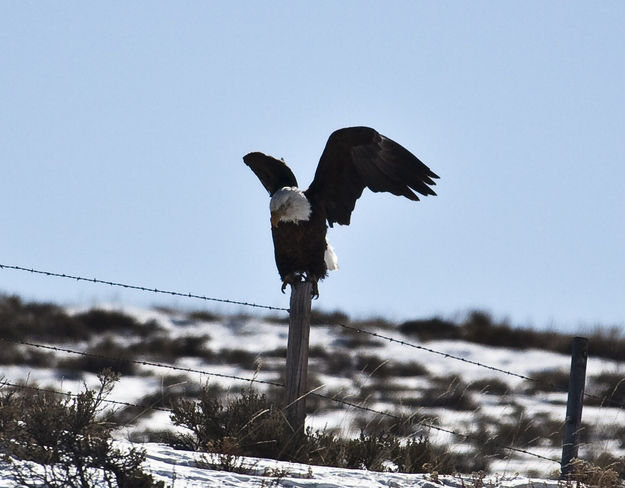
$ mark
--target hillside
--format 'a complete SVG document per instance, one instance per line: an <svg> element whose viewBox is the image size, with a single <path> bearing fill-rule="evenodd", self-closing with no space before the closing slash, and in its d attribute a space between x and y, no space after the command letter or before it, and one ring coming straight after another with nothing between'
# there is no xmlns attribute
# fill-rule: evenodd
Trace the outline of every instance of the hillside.
<svg viewBox="0 0 625 488"><path fill-rule="evenodd" d="M307 425L314 431L344 439L378 439L389 433L401 440L428 440L437 464L410 468L427 475L410 475L419 486L435 472L442 474L484 472L516 484L528 476L549 478L559 467L565 407L571 337L553 332L540 332L495 322L486 313L473 312L457 322L436 318L393 324L381 319L353 322L343 313L315 313L310 338L309 387L315 391L308 399ZM65 309L52 304L26 303L16 297L0 298L3 348L2 373L6 382L77 394L84 386L97 386L97 373L107 366L121 374L108 399L136 405L117 405L115 437L121 442L146 443L149 467L155 473L174 468L178 476L209 476L202 472L182 474L195 460L194 453L174 451L154 442L175 444L176 433L189 433L185 426L173 426L169 409L183 398L197 399L204 391L225 404L251 388L279 404L286 347L286 316L217 315L205 310L136 309L107 307ZM581 458L623 472L622 458L625 453L623 420L625 341L614 329L594 332L590 340ZM400 466L386 461L364 468L398 470ZM333 473L344 481L350 476L327 468L312 468L313 473ZM319 480L284 486L319 486ZM327 479L322 486L353 486L348 484L331 485ZM386 475L368 473L372 480ZM158 468L159 462L170 463L168 468ZM256 465L266 469L268 460Z"/></svg>

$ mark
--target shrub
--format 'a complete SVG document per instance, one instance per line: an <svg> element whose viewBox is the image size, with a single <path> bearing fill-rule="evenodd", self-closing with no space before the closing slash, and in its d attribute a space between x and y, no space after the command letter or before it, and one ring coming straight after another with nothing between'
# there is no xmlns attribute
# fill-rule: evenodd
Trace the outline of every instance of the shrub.
<svg viewBox="0 0 625 488"><path fill-rule="evenodd" d="M438 318L413 320L402 323L399 327L399 330L406 335L415 335L419 340L424 341L447 339L456 339L460 338L461 332L460 328L454 323Z"/></svg>
<svg viewBox="0 0 625 488"><path fill-rule="evenodd" d="M73 318L80 323L85 330L97 334L108 333L125 334L127 335L133 333L141 335L146 335L159 327L157 323L153 321L148 322L144 324L139 323L135 318L118 311L111 311L99 309L92 309L92 310L74 315Z"/></svg>
<svg viewBox="0 0 625 488"><path fill-rule="evenodd" d="M351 377L354 372L354 365L351 356L346 351L338 351L334 354L332 354L325 358L321 364L323 365L325 370L324 372L331 375L339 375L345 377Z"/></svg>
<svg viewBox="0 0 625 488"><path fill-rule="evenodd" d="M387 402L392 403L399 402L398 398L407 391L405 385L383 378L369 378L364 384L360 385L360 390L354 399L356 399L363 403L378 402Z"/></svg>
<svg viewBox="0 0 625 488"><path fill-rule="evenodd" d="M173 405L171 418L174 425L183 426L190 430L192 434L181 434L178 438L178 444L194 450L220 452L232 455L266 457L277 459L287 458L288 448L294 436L293 431L280 410L270 403L266 396L249 389L226 404L207 387L202 390L199 402L180 400Z"/></svg>
<svg viewBox="0 0 625 488"><path fill-rule="evenodd" d="M415 361L401 362L388 361L378 369L378 375L385 377L403 377L426 376L429 374L427 369L421 364Z"/></svg>
<svg viewBox="0 0 625 488"><path fill-rule="evenodd" d="M169 409L176 400L182 398L198 398L201 392L201 387L195 382L190 380L184 375L164 376L161 381L161 387L160 389L143 397L136 402L136 405L130 405L116 410L114 417L115 422L121 425L128 425L135 422L147 413L151 413L153 408L160 408ZM223 392L222 387L213 387L213 391Z"/></svg>
<svg viewBox="0 0 625 488"><path fill-rule="evenodd" d="M461 472L462 473L470 473L485 470L489 467L485 457L479 454L471 453L460 454L450 452L439 446L435 446L426 439L422 437L415 439L409 439L405 445L399 446L393 453L393 462L396 464L398 471L409 473L432 473L449 474Z"/></svg>
<svg viewBox="0 0 625 488"><path fill-rule="evenodd" d="M472 311L461 325L461 338L468 341L486 345L519 349L525 349L534 348L569 354L571 349L571 336L551 331L537 331L530 328L513 327L505 321L497 324L488 313L480 311Z"/></svg>
<svg viewBox="0 0 625 488"><path fill-rule="evenodd" d="M509 394L511 390L509 385L504 381L500 380L496 378L484 378L473 382L468 385L468 390L478 392L482 394L496 395L503 396Z"/></svg>
<svg viewBox="0 0 625 488"><path fill-rule="evenodd" d="M509 451L506 447L526 448L534 446L559 446L562 436L563 422L551 419L548 414L542 413L527 415L525 409L516 405L513 412L507 419L480 416L476 421L477 429L472 435L472 441L477 451L486 456L492 456L503 458L509 455Z"/></svg>
<svg viewBox="0 0 625 488"><path fill-rule="evenodd" d="M427 472L433 465L442 473L451 473L459 469L466 471L485 468L485 461L481 456L452 455L433 445L424 437L403 442L390 430L372 430L369 434L363 430L357 439L342 439L334 433L307 429L304 436L295 435L280 409L262 395L250 389L226 401L214 395L205 387L198 403L180 399L173 407L172 420L174 424L189 429L190 434L180 433L171 443L178 447L219 454L216 462L208 463L213 467L238 469L240 456L264 457L318 465L375 470L385 470L392 465L405 472ZM393 419L399 424L403 419ZM412 419L404 419L408 423L412 423Z"/></svg>
<svg viewBox="0 0 625 488"><path fill-rule="evenodd" d="M622 329L618 327L612 327L602 328L598 327L590 334L588 344L590 357L601 357L621 361L625 361L625 338Z"/></svg>
<svg viewBox="0 0 625 488"><path fill-rule="evenodd" d="M263 357L272 358L285 359L287 350L286 347L279 347L274 350L263 352ZM325 349L318 346L314 346L309 349L309 357L326 357L327 355ZM326 356L322 356L319 354L325 354Z"/></svg>
<svg viewBox="0 0 625 488"><path fill-rule="evenodd" d="M112 338L107 337L95 346L88 348L84 355L59 361L59 368L74 371L82 371L96 373L108 368L121 375L133 375L136 371L136 365L130 360L130 356L126 349L117 343Z"/></svg>
<svg viewBox="0 0 625 488"><path fill-rule="evenodd" d="M343 312L339 311L327 312L320 311L313 309L311 313L310 319L311 325L330 325L345 324L349 324L350 320L348 315Z"/></svg>
<svg viewBox="0 0 625 488"><path fill-rule="evenodd" d="M358 354L354 359L353 368L357 371L367 375L377 374L382 367L388 362L376 355L362 354Z"/></svg>
<svg viewBox="0 0 625 488"><path fill-rule="evenodd" d="M223 349L214 356L213 360L219 363L223 364L236 365L242 368L254 371L258 367L260 359L258 354L242 349Z"/></svg>
<svg viewBox="0 0 625 488"><path fill-rule="evenodd" d="M373 318L363 319L351 322L351 325L360 328L368 330L383 329L393 329L395 326L395 324L381 317L371 317ZM345 321L341 323L346 323Z"/></svg>
<svg viewBox="0 0 625 488"><path fill-rule="evenodd" d="M3 344L2 354L0 354L0 364L14 364L27 365L35 367L54 367L56 364L56 360L54 354L48 352L44 352L30 347L21 347L11 343Z"/></svg>
<svg viewBox="0 0 625 488"><path fill-rule="evenodd" d="M110 433L115 426L103 411L102 405L118 378L109 370L99 375L100 385L97 390L86 390L74 397L27 389L3 391L0 397L0 446L9 458L14 479L20 486L33 487L42 485L53 488L70 487L88 488L97 486L134 488L163 487L163 482L156 483L151 476L142 471L141 466L145 460L145 453L134 448L124 451L114 446Z"/></svg>
<svg viewBox="0 0 625 488"><path fill-rule="evenodd" d="M188 319L195 322L199 321L206 322L212 322L217 321L223 318L221 315L209 311L203 310L195 310L197 311L192 311L187 314Z"/></svg>
<svg viewBox="0 0 625 488"><path fill-rule="evenodd" d="M534 381L526 380L525 384L527 393L547 392L567 392L570 372L558 369L552 369L538 372L533 372L530 376Z"/></svg>
<svg viewBox="0 0 625 488"><path fill-rule="evenodd" d="M67 315L63 309L55 305L47 303L25 303L19 298L15 296L2 296L0 300L0 321L4 338L15 340L29 339L56 343L69 339L76 340L86 339L87 335L77 320Z"/></svg>
<svg viewBox="0 0 625 488"><path fill-rule="evenodd" d="M366 347L381 347L384 345L382 341L369 334L352 329L341 327L340 330L341 334L334 340L334 345L348 349L354 349Z"/></svg>
<svg viewBox="0 0 625 488"><path fill-rule="evenodd" d="M428 408L442 407L454 410L476 410L480 407L473 399L466 383L458 376L453 375L446 377L437 377L432 379L430 388L423 391L421 397L415 402L417 406Z"/></svg>
<svg viewBox="0 0 625 488"><path fill-rule="evenodd" d="M151 321L141 324L132 317L116 311L108 311L96 309L74 315L69 315L60 307L54 304L33 302L26 303L16 296L1 296L0 301L0 321L3 325L3 337L14 340L22 340L27 339L44 342L55 343L86 340L94 333L114 332L118 333L135 334L144 336L159 328L158 323Z"/></svg>
<svg viewBox="0 0 625 488"><path fill-rule="evenodd" d="M591 377L589 381L593 396L589 396L584 399L584 402L589 405L598 405L606 407L614 406L621 407L625 404L625 376L621 373L612 373L607 372Z"/></svg>
<svg viewBox="0 0 625 488"><path fill-rule="evenodd" d="M361 432L367 435L374 436L384 434L391 434L402 438L418 436L424 432L428 425L434 425L438 424L438 417L426 416L419 413L409 415L392 413L388 415L382 415L378 414L357 416L354 420L354 426L358 427Z"/></svg>
<svg viewBox="0 0 625 488"><path fill-rule="evenodd" d="M182 357L200 357L206 359L212 358L213 353L210 349L206 347L206 342L211 338L207 335L195 336L186 336L173 338L166 335L159 334L131 345L128 349L133 355L143 355L155 360L172 362L176 359Z"/></svg>

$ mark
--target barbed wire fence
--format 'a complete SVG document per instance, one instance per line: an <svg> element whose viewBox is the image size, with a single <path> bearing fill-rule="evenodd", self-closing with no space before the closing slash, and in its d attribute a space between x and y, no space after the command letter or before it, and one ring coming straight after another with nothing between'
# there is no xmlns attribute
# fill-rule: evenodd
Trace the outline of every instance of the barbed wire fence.
<svg viewBox="0 0 625 488"><path fill-rule="evenodd" d="M14 265L0 264L0 270L11 270L31 273L37 275L105 285L152 293L237 305L266 310L288 312L288 308L265 305L242 300L237 300L201 295L196 293L173 291L164 289L124 283L117 281L105 280ZM446 359L458 361L495 372L551 387L556 391L563 389L542 380L444 352L361 328L337 322L339 327L361 334L369 335L373 337L425 352L442 356ZM251 378L178 366L145 360L124 358L124 360L137 365L168 369L185 373L192 373L210 377L215 377L252 384L260 384L276 388L284 388L285 384L260 379L256 376ZM110 361L119 361L120 359L102 354L82 351L56 346L28 341L11 339L0 336L0 341L23 346ZM405 417L373 408L341 398L324 394L315 389L306 394L340 404L346 407L368 412L383 417L404 421ZM446 433L467 441L480 442L473 434L454 431L421 419L419 424L426 428ZM10 387L36 390L52 394L69 395L60 391L21 383L5 378L2 384ZM555 459L518 447L507 445L498 445L499 448L559 464L560 460ZM114 405L138 408L146 411L157 411L172 412L169 408L112 400L104 400ZM612 400L610 406L625 409L625 404ZM604 399L584 392L584 396L600 401Z"/></svg>
<svg viewBox="0 0 625 488"><path fill-rule="evenodd" d="M182 367L150 361L125 358L123 360L137 365L161 368L187 373L193 373L205 376L222 378L254 384L261 384L284 389L284 384L260 379L256 377L250 378L191 368ZM400 422L406 421L407 417L376 409L337 397L323 394L315 390L310 390L307 395L320 398L362 411L393 419ZM0 337L1 342L16 344L91 358L108 360L114 362L121 359L105 355L83 352L67 348L35 343L29 341L13 340ZM478 438L471 434L461 433L421 419L418 424L423 427L445 433L469 441L479 442ZM76 394L54 390L3 379L0 383L13 388L30 390L75 397ZM171 413L173 409L116 400L103 399L103 401L117 406L132 407L148 411L162 411ZM521 448L502 444L496 444L499 448L556 463L561 461Z"/></svg>

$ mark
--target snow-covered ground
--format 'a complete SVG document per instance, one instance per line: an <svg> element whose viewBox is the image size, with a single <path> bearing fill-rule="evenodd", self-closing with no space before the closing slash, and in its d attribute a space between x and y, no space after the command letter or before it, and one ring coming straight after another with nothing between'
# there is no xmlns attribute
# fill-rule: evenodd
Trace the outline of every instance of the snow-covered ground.
<svg viewBox="0 0 625 488"><path fill-rule="evenodd" d="M238 472L202 468L198 467L199 454L187 451L178 451L160 444L149 443L141 446L146 450L147 458L144 470L152 475L155 481L164 481L167 488L199 488L216 487L229 488L288 487L317 488L433 488L440 487L463 488L478 488L482 486L488 486L492 488L549 488L559 486L558 481L524 477L516 474L502 476L478 474L466 475L440 475L408 474L385 472L376 472L307 465L254 458L241 458L237 460ZM0 472L0 488L16 488L7 469Z"/></svg>
<svg viewBox="0 0 625 488"><path fill-rule="evenodd" d="M158 479L164 479L168 484L175 475L176 486L191 487L204 487L209 486L249 488L263 486L272 486L319 488L363 488L394 487L398 488L421 487L433 488L440 485L458 488L471 486L472 477L442 476L437 477L439 482L435 483L430 475L370 472L362 470L353 470L306 465L253 458L245 458L240 461L251 472L247 474L214 471L195 468L195 461L197 454L172 450L160 445L149 444L145 446L148 454L149 471ZM521 477L517 475L508 476L490 476L484 482L492 482L494 486L510 488L533 488L557 486L557 481L545 481ZM273 473L281 476L268 477Z"/></svg>
<svg viewBox="0 0 625 488"><path fill-rule="evenodd" d="M335 355L369 355L399 363L419 363L427 370L428 376L421 375L384 378L385 383L402 386L402 395L411 394L417 398L426 390L432 377L459 376L466 384L493 378L508 385L511 391L504 396L466 392L478 406L472 410L440 408L421 409L422 413L435 415L441 427L462 433L474 432L477 415L514 423L514 412L522 408L526 415L544 414L555 420L564 421L566 393L523 393L524 381L517 376L503 374L478 366L396 343L377 339L354 348L344 347L345 334L336 326L313 326L310 335L310 346ZM273 486L332 487L435 486L431 476L371 472L291 464L268 460L243 460L249 468L249 475L201 469L196 466L196 454L153 443L142 444L147 453L147 470L173 487L188 486ZM231 364L217 364L199 357L183 357L176 360L174 366L203 371L210 374L186 373L186 381L232 388L246 383L209 373L279 382L275 358L265 356L266 352L286 347L287 328L285 324L254 317L233 317L216 320L189 320L183 313L129 308L122 311L141 321L155 320L170 338L193 337L204 340L212 352L233 349L247 351L258 357L259 368L255 371ZM439 340L423 344L430 349L527 376L550 370L569 371L570 356L539 350L522 351L491 347L462 341ZM556 482L526 478L517 474L539 473L545 475L560 468L557 463L515 453L503 459L491 459L489 481L495 487L556 486ZM57 370L5 364L2 373L6 380L15 383L23 380L64 392L79 392L85 383L91 388L97 384L96 375L86 373L80 377L64 377ZM147 395L164 390L163 379L169 375L182 373L155 366L140 366L138 375L122 377L109 398L118 401L137 403ZM321 384L319 392L338 391L355 395L364 387L377 385L375 375L360 373L343 376L326 372L322 367L324 358L311 357L309 372ZM316 429L339 428L347 437L359 432L354 420L364 414L357 409L338 407L317 411L307 418L308 425ZM609 430L625 421L623 409L585 407L583 421L597 430ZM118 431L119 442L126 442L132 433L148 430L173 429L167 412L148 412L135 423ZM588 363L588 377L605 372L623 371L623 363L591 358ZM466 448L461 439L451 434L433 429L427 432L431 440L461 451ZM370 398L365 406L383 411L395 406L395 412L411 413L409 408L385 399ZM586 447L594 452L607 450L617 457L625 454L620 444L606 440ZM557 460L562 452L559 445L541 444L527 449L535 453ZM471 486L468 478L440 476L444 486ZM379 332L410 343L416 340L391 329ZM65 344L70 349L85 350L86 344ZM278 479L261 475L269 472L283 473ZM7 478L0 479L0 488L11 486ZM127 337L115 337L120 343L137 339ZM267 389L266 385L256 383L256 387ZM85 311L76 308L69 313Z"/></svg>

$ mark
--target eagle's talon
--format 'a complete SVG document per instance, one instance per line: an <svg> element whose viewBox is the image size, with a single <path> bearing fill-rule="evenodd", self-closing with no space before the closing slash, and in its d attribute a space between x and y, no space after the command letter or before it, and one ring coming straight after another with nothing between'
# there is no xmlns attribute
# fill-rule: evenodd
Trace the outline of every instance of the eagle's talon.
<svg viewBox="0 0 625 488"><path fill-rule="evenodd" d="M317 277L306 274L303 280L311 284L311 294L314 300L319 298L318 279Z"/></svg>
<svg viewBox="0 0 625 488"><path fill-rule="evenodd" d="M282 293L284 294L286 289L287 285L291 285L292 288L296 283L307 282L311 284L311 294L314 300L319 298L318 280L314 277L310 277L304 274L298 274L294 273L284 277L281 288Z"/></svg>
<svg viewBox="0 0 625 488"><path fill-rule="evenodd" d="M315 300L319 298L319 295L318 284L316 280L313 280L312 283L312 290L311 295L312 293L312 298L315 299Z"/></svg>
<svg viewBox="0 0 625 488"><path fill-rule="evenodd" d="M292 288L296 282L297 283L301 281L301 276L297 274L291 274L284 277L283 282L281 288L282 293L284 294L286 289L287 285L291 285Z"/></svg>

